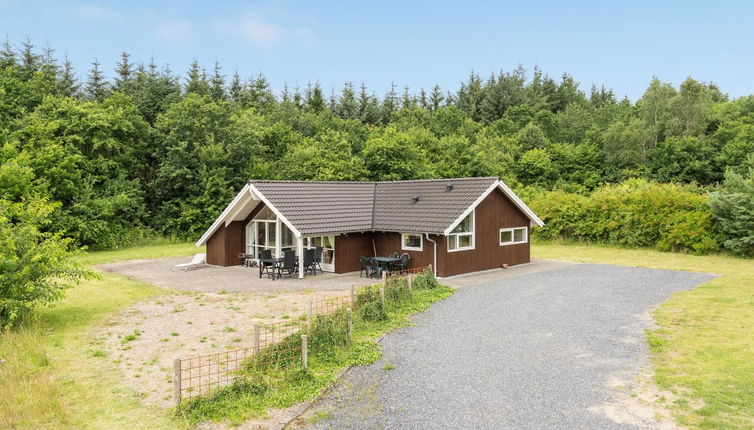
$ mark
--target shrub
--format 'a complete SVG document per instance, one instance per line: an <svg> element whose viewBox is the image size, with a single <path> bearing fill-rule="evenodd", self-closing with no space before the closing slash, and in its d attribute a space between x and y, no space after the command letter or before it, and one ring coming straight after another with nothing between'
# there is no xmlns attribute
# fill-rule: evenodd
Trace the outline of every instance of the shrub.
<svg viewBox="0 0 754 430"><path fill-rule="evenodd" d="M726 171L724 185L721 191L711 193L709 204L712 212L719 226L720 231L724 238L723 246L727 249L736 254L744 256L754 256L754 154L747 159L750 166L747 175L741 175L732 170Z"/></svg>
<svg viewBox="0 0 754 430"><path fill-rule="evenodd" d="M704 189L692 185L662 184L633 179L617 185L606 185L596 189L588 196L557 190L539 194L531 203L531 207L545 223L544 227L534 231L536 237L547 240L560 239L571 239L633 247L653 247L660 250L691 252L698 254L711 252L719 248L711 214L707 206L707 198L704 194Z"/></svg>
<svg viewBox="0 0 754 430"><path fill-rule="evenodd" d="M56 233L45 232L44 228L49 225L49 216L57 207L39 199L16 203L0 198L0 329L6 329L15 325L24 317L40 306L49 305L62 297L64 289L93 273L72 262L69 250L73 242Z"/></svg>
<svg viewBox="0 0 754 430"><path fill-rule="evenodd" d="M397 304L402 303L411 299L411 291L408 287L408 282L406 278L401 276L390 277L385 286L385 298L388 303L393 304Z"/></svg>
<svg viewBox="0 0 754 430"><path fill-rule="evenodd" d="M436 278L433 273L433 272L426 268L422 273L414 277L412 284L412 288L419 289L433 289L438 287L439 285Z"/></svg>

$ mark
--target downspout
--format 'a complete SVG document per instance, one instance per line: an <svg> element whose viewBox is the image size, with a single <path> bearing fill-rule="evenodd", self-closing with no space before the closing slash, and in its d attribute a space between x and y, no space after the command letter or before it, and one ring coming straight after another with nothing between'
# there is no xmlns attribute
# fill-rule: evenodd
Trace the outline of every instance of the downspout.
<svg viewBox="0 0 754 430"><path fill-rule="evenodd" d="M427 232L426 234L425 232L426 239L431 242L432 242L434 246L433 273L436 277L437 275L437 245L436 241L432 240Z"/></svg>

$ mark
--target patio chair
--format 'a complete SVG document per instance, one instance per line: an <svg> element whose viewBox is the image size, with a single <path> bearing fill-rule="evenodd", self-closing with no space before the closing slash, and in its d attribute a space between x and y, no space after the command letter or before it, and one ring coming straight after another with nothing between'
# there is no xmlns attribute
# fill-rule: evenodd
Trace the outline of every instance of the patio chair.
<svg viewBox="0 0 754 430"><path fill-rule="evenodd" d="M362 256L359 257L360 272L360 276L361 278L363 273L364 274L368 277L370 276L371 267L370 258Z"/></svg>
<svg viewBox="0 0 754 430"><path fill-rule="evenodd" d="M304 271L306 272L310 270L313 270L315 275L316 274L316 270L314 266L314 261L315 249L311 248L312 249L305 249L304 252L304 257L303 261Z"/></svg>
<svg viewBox="0 0 754 430"><path fill-rule="evenodd" d="M272 266L262 263L261 260L266 259L272 259L272 250L266 249L259 252L260 265L260 269L270 277L271 277L270 269L272 269L272 274L274 277L274 266Z"/></svg>
<svg viewBox="0 0 754 430"><path fill-rule="evenodd" d="M390 271L391 271L395 270L398 265L396 262L392 262L387 265L387 269ZM400 255L396 252L391 252L388 257L391 258L400 258Z"/></svg>
<svg viewBox="0 0 754 430"><path fill-rule="evenodd" d="M314 273L316 276L316 271L318 267L320 271L319 272L324 273L321 267L321 263L323 255L323 247L317 246L315 249L314 258L312 268L313 266Z"/></svg>
<svg viewBox="0 0 754 430"><path fill-rule="evenodd" d="M195 254L191 261L192 262L178 264L173 266L173 271L179 270L188 271L197 268L206 266L206 253L201 253L199 254Z"/></svg>
<svg viewBox="0 0 754 430"><path fill-rule="evenodd" d="M372 277L381 278L382 276L382 272L384 271L384 267L380 265L376 258L371 258L369 259L370 265L370 275L368 276Z"/></svg>
<svg viewBox="0 0 754 430"><path fill-rule="evenodd" d="M397 263L398 270L399 268L400 273L404 273L408 269L409 261L411 257L408 253L405 253L400 256L401 261Z"/></svg>
<svg viewBox="0 0 754 430"><path fill-rule="evenodd" d="M284 251L283 262L279 269L281 276L287 275L288 276L292 276L295 274L298 267L297 260L295 253L292 249L287 251Z"/></svg>

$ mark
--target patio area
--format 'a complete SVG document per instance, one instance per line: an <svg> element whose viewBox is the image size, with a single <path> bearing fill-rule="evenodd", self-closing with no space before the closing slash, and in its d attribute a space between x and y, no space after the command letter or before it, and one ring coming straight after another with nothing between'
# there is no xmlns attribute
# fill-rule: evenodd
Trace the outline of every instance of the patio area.
<svg viewBox="0 0 754 430"><path fill-rule="evenodd" d="M169 258L132 260L106 264L98 266L99 270L118 274L166 288L177 290L205 292L268 293L286 291L292 292L309 290L320 291L349 291L352 285L357 286L379 282L379 280L359 276L359 271L342 274L322 273L315 275L308 274L304 279L294 277L271 280L266 275L260 278L258 269L240 266L221 267L217 266L208 266L188 271L174 271L172 266L189 261L191 257L167 257Z"/></svg>

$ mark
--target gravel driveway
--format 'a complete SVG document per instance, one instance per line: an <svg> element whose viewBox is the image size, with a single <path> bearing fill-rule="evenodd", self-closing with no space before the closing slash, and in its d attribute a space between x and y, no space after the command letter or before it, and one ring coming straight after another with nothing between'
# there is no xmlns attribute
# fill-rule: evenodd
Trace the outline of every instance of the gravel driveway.
<svg viewBox="0 0 754 430"><path fill-rule="evenodd" d="M668 298L671 293L684 290L711 279L713 275L594 264L573 264L542 272L525 274L458 289L456 294L415 318L416 325L389 334L382 342L383 358L371 366L355 368L312 409L329 418L316 423L311 428L468 429L562 429L566 428L611 429L660 427L650 416L615 416L627 413L620 405L609 414L607 406L619 395L629 397L624 388L615 388L624 382L630 387L648 364L646 343L643 330L653 326L647 312Z"/></svg>

